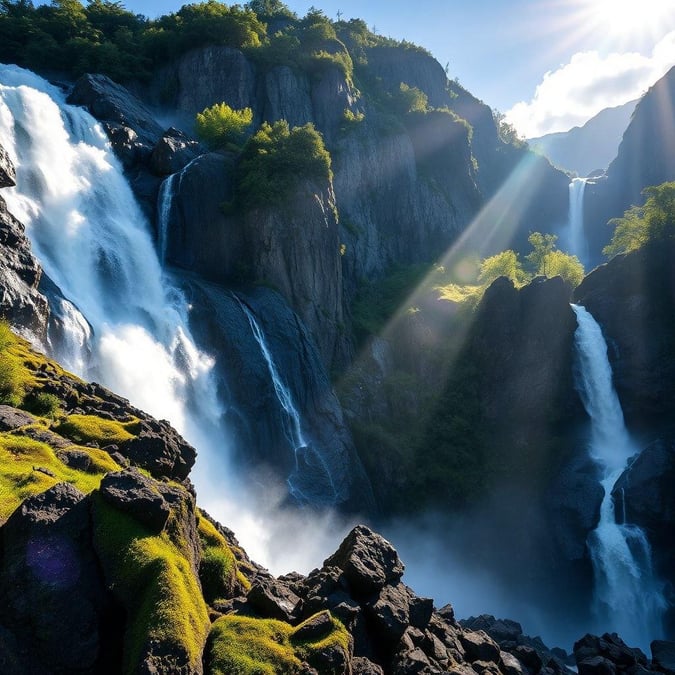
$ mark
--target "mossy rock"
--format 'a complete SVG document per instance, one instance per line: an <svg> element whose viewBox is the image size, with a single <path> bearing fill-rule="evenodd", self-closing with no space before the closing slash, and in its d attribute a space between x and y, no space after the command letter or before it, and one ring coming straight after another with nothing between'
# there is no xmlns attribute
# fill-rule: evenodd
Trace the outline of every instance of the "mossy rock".
<svg viewBox="0 0 675 675"><path fill-rule="evenodd" d="M55 428L58 433L78 443L94 443L101 446L124 442L133 438L140 429L140 421L136 419L126 422L105 419L92 415L73 414L69 416Z"/></svg>
<svg viewBox="0 0 675 675"><path fill-rule="evenodd" d="M239 572L234 554L224 538L209 519L200 514L198 525L198 533L202 548L202 553L199 565L199 575L205 600L210 604L219 599L227 599L232 597L238 585L244 586L248 583ZM244 583L240 583L243 578Z"/></svg>
<svg viewBox="0 0 675 675"><path fill-rule="evenodd" d="M86 494L98 488L104 474L112 470L119 470L119 466L105 453L82 447L81 451L90 454L91 461L86 471L74 469L61 460L50 445L27 437L6 432L0 434L0 524L4 523L9 516L20 504L26 498L44 491L60 482L70 483Z"/></svg>
<svg viewBox="0 0 675 675"><path fill-rule="evenodd" d="M351 650L351 638L340 622L326 613L330 619L325 634L312 639L307 639L305 627L319 615L312 617L295 628L282 621L231 615L225 615L214 622L210 633L205 656L206 671L212 675L274 675L278 673L302 673L306 662L325 673L347 673ZM342 654L342 658L326 657L330 652Z"/></svg>
<svg viewBox="0 0 675 675"><path fill-rule="evenodd" d="M187 558L165 531L155 536L132 517L112 507L96 495L94 499L94 539L107 582L126 610L127 622L125 631L123 660L125 673L135 673L144 668L157 668L159 672L196 672L201 670L202 653L209 630L209 618L199 583Z"/></svg>

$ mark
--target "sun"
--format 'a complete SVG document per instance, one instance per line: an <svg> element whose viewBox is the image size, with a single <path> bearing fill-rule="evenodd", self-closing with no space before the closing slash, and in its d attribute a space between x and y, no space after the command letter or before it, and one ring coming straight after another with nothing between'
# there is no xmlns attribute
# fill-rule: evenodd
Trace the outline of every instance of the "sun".
<svg viewBox="0 0 675 675"><path fill-rule="evenodd" d="M657 33L663 26L665 21L673 16L673 7L668 0L582 0L580 9L583 17L590 24L589 28L604 32L607 36L626 37L648 33Z"/></svg>

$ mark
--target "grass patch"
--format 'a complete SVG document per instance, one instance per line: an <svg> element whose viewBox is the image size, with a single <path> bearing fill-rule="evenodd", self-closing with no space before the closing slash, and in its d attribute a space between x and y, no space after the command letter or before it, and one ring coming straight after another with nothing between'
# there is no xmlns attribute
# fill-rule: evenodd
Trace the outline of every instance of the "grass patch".
<svg viewBox="0 0 675 675"><path fill-rule="evenodd" d="M140 421L136 418L127 422L108 420L92 415L73 414L69 416L55 428L58 433L78 443L96 443L100 445L105 445L123 442L132 438L139 431Z"/></svg>
<svg viewBox="0 0 675 675"><path fill-rule="evenodd" d="M200 588L188 561L165 532L157 536L150 535L146 529L129 515L120 512L96 497L94 511L95 545L103 562L105 577L124 606L128 616L124 644L124 673L136 672L150 645L154 643L160 652L163 645L169 645L173 654L181 654L184 666L192 672L197 670L201 662L202 652L209 630L209 619Z"/></svg>
<svg viewBox="0 0 675 675"><path fill-rule="evenodd" d="M20 343L20 338L14 335L7 321L0 321L0 402L17 407L22 403L27 388L31 381L31 373L24 364L20 354L17 354L16 349Z"/></svg>
<svg viewBox="0 0 675 675"><path fill-rule="evenodd" d="M101 451L101 456L92 456L92 464L87 472L72 469L59 460L50 445L22 436L17 436L6 432L0 434L0 524L4 523L9 516L26 498L44 491L61 482L68 482L83 492L88 493L99 487L101 479L106 472L121 468L105 453ZM92 455L92 450L88 448L82 449ZM49 475L45 470L54 475Z"/></svg>

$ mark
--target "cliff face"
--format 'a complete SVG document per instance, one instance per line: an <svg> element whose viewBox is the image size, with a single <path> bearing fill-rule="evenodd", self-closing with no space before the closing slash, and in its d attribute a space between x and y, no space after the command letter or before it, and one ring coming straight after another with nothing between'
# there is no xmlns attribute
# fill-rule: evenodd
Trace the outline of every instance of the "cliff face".
<svg viewBox="0 0 675 675"><path fill-rule="evenodd" d="M603 179L588 185L585 195L584 213L586 233L594 263L601 261L601 251L611 237L612 228L606 225L609 219L621 216L630 206L644 203L643 188L675 179L675 132L673 128L673 110L675 106L675 67L650 88L637 104L630 123L623 136L616 158L609 166Z"/></svg>
<svg viewBox="0 0 675 675"><path fill-rule="evenodd" d="M24 226L8 212L4 199L0 195L0 273L2 280L0 287L0 316L33 335L36 339L44 344L46 340L49 311L47 300L38 290L42 276L42 269L32 252L30 242L26 235ZM4 148L0 144L0 188L14 186L16 175L14 167Z"/></svg>

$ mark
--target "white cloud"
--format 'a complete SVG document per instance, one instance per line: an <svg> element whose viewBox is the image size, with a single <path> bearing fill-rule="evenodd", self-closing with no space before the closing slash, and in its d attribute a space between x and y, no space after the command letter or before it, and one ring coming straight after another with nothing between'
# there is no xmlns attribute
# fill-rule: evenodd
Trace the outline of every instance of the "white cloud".
<svg viewBox="0 0 675 675"><path fill-rule="evenodd" d="M547 72L530 102L521 101L505 113L506 120L512 124L523 137L531 138L581 125L603 109L616 106L639 97L675 64L675 31L671 31L656 44L650 57L634 52L601 55L595 51L581 52L574 54L569 62L556 70Z"/></svg>

